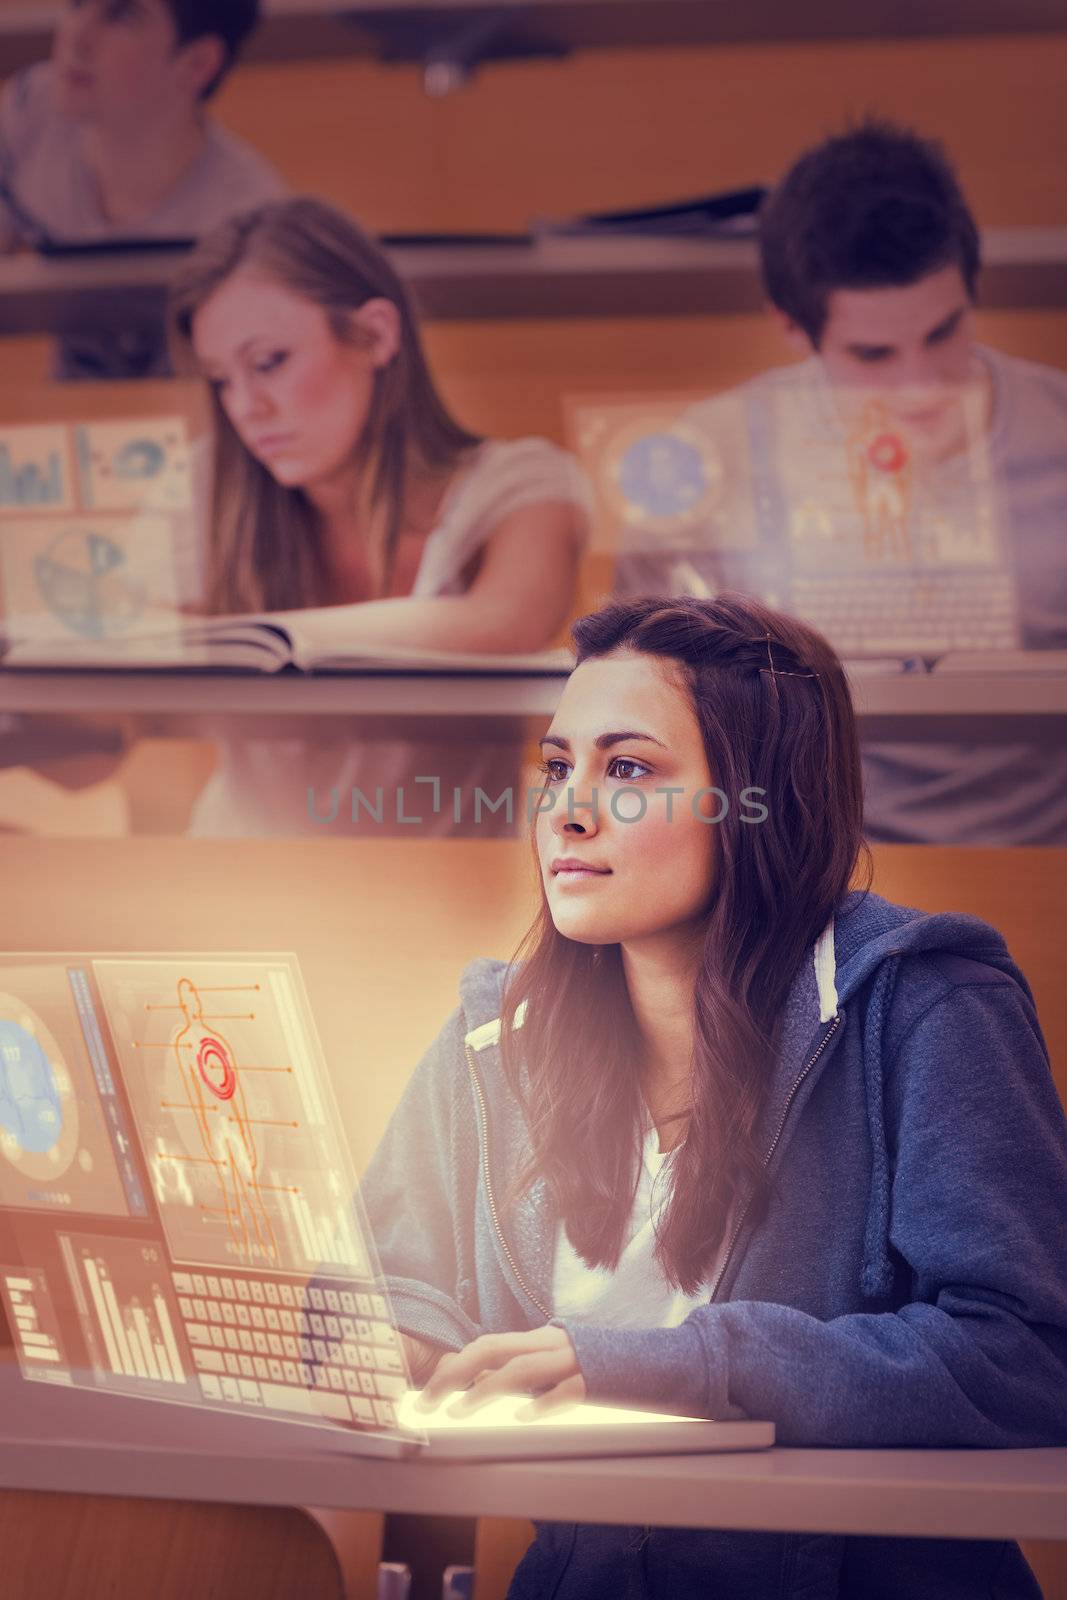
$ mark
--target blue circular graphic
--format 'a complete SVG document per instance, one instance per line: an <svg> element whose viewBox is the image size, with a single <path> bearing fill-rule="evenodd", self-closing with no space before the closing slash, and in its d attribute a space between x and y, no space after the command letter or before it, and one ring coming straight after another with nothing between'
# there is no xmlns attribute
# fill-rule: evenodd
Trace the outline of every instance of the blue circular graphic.
<svg viewBox="0 0 1067 1600"><path fill-rule="evenodd" d="M47 1154L59 1142L63 1129L63 1117L59 1093L50 1063L38 1040L19 1024L0 1017L0 1126L14 1136L22 1150L36 1154Z"/></svg>
<svg viewBox="0 0 1067 1600"><path fill-rule="evenodd" d="M34 562L34 573L39 592L51 613L70 631L89 639L104 640L124 633L139 619L145 604L144 586L129 573L126 551L105 533L69 529L60 534Z"/></svg>
<svg viewBox="0 0 1067 1600"><path fill-rule="evenodd" d="M673 433L658 432L645 435L630 445L621 457L618 470L618 486L626 501L637 511L646 517L666 520L683 518L692 513L708 494L710 483L704 460L697 446Z"/></svg>
<svg viewBox="0 0 1067 1600"><path fill-rule="evenodd" d="M165 469L167 458L165 449L156 440L144 438L130 441L119 450L114 458L113 469L118 478L126 481L152 479Z"/></svg>

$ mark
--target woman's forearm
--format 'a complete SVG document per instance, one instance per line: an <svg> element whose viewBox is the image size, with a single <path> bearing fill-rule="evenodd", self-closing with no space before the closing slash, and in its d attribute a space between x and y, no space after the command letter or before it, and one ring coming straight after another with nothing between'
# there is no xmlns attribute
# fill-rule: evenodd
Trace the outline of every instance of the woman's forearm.
<svg viewBox="0 0 1067 1600"><path fill-rule="evenodd" d="M541 649L549 641L538 618L525 619L520 608L502 605L489 596L465 595L418 598L399 597L326 608L314 612L316 622L329 631L330 645L353 650L382 646L497 653L513 653Z"/></svg>

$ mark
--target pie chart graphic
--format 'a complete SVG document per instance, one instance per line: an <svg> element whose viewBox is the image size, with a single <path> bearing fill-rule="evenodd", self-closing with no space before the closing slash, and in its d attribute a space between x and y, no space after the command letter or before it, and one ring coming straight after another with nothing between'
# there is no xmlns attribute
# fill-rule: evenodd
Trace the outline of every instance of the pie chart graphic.
<svg viewBox="0 0 1067 1600"><path fill-rule="evenodd" d="M41 597L51 613L69 630L88 639L103 640L122 634L136 622L145 605L144 587L129 572L126 551L105 533L82 529L69 529L62 532L34 562L34 575Z"/></svg>
<svg viewBox="0 0 1067 1600"><path fill-rule="evenodd" d="M28 1179L54 1181L63 1175L75 1157L78 1143L78 1113L70 1073L55 1039L41 1020L15 996L0 993L0 1159Z"/></svg>
<svg viewBox="0 0 1067 1600"><path fill-rule="evenodd" d="M718 492L722 475L720 466L702 445L679 429L644 430L618 442L613 472L615 487L627 520L668 530L683 525L708 508Z"/></svg>

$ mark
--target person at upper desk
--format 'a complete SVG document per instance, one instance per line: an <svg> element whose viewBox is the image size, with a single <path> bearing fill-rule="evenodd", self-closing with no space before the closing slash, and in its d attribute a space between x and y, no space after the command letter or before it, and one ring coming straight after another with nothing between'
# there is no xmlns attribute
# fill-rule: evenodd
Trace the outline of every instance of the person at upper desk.
<svg viewBox="0 0 1067 1600"><path fill-rule="evenodd" d="M752 591L816 623L848 654L825 611L838 607L835 624L867 654L892 656L1015 645L1034 650L1067 648L1067 372L997 352L975 341L974 308L980 277L979 234L956 177L938 145L890 124L872 120L803 154L764 203L758 230L764 288L787 334L808 359L770 372L685 414L684 431L703 451L714 505L671 550L670 534L622 554L615 579L617 593ZM984 845L1067 845L1067 746L929 740L864 742L868 837L882 841ZM943 633L961 641L923 651L906 639Z"/></svg>
<svg viewBox="0 0 1067 1600"><path fill-rule="evenodd" d="M616 602L574 625L578 659L542 743L545 787L533 830L542 884L536 918L513 963L480 958L463 970L457 1007L408 1084L360 1189L414 1380L430 1405L462 1390L454 1414L471 1413L501 1393L537 1396L532 1413L582 1399L718 1419L770 1419L783 1446L997 1448L1067 1444L1067 1131L1029 986L996 930L975 917L900 907L865 889L861 775L854 712L840 659L814 630L747 597ZM1037 1587L1016 1545L998 1542L543 1524L512 1582L510 1600L712 1600L971 1600L1037 1600Z"/></svg>
<svg viewBox="0 0 1067 1600"><path fill-rule="evenodd" d="M51 60L22 71L6 84L0 104L0 251L48 243L89 243L124 238L195 240L237 212L284 193L284 182L264 157L215 122L206 108L258 23L259 0L68 0L55 33ZM62 378L142 377L170 372L164 323L104 335L88 330L63 336L55 373Z"/></svg>
<svg viewBox="0 0 1067 1600"><path fill-rule="evenodd" d="M347 647L371 652L380 645L472 652L527 652L547 645L569 616L590 507L588 486L571 455L543 439L485 440L459 425L439 396L426 361L407 289L380 248L345 214L315 199L294 199L265 206L230 222L199 247L173 287L174 325L212 390L214 425L213 484L195 547L185 554L183 588L216 613L345 606ZM488 748L443 730L436 739L355 741L342 733L315 737L321 725L312 716L295 739L222 737L216 771L198 802L191 831L202 834L463 833L480 837L521 824L525 798L519 787L519 739ZM510 788L513 811L479 809L478 787L495 803ZM380 817L352 799L357 790Z"/></svg>

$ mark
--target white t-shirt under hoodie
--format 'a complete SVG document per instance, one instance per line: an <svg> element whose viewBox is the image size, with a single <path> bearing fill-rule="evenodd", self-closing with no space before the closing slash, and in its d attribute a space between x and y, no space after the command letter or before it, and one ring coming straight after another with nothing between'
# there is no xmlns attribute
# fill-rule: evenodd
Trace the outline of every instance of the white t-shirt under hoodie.
<svg viewBox="0 0 1067 1600"><path fill-rule="evenodd" d="M390 737L353 737L338 728L337 719L309 716L290 722L291 737L255 737L262 720L249 721L250 737L235 735L230 724L217 727L218 765L195 807L189 831L196 836L224 837L294 835L348 837L498 836L523 831L527 806L519 737L494 740L481 732L459 736L442 717L440 738L413 740ZM464 593L464 570L506 517L538 502L568 502L579 510L577 538L584 544L592 511L588 481L571 455L543 438L482 442L450 485L423 550L412 593L413 599ZM483 802L479 819L475 814L475 790L480 788L494 802L509 786L513 792L512 822L503 807L493 813ZM415 777L438 778L440 787L416 782ZM382 789L380 823L369 808L379 809L378 789Z"/></svg>
<svg viewBox="0 0 1067 1600"><path fill-rule="evenodd" d="M641 1168L623 1251L615 1270L591 1267L578 1255L562 1227L558 1228L553 1273L553 1309L556 1317L602 1326L639 1328L676 1327L696 1308L709 1300L710 1285L689 1296L668 1284L655 1252L658 1224L669 1200L673 1152L660 1153L658 1131L653 1125L646 1133L642 1151Z"/></svg>
<svg viewBox="0 0 1067 1600"><path fill-rule="evenodd" d="M673 1160L678 1150L660 1153L658 1131L647 1112L640 1172L622 1255L615 1270L589 1267L576 1252L561 1224L557 1229L553 1276L553 1305L555 1317L606 1327L653 1328L679 1326L692 1311L709 1301L712 1287L721 1270L733 1219L729 1219L715 1256L699 1289L691 1296L669 1286L655 1252L658 1226L670 1199ZM832 917L813 947L812 960L818 994L820 1023L829 1022L838 1012L834 928Z"/></svg>

